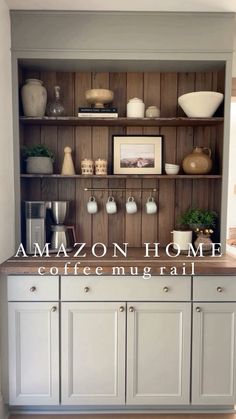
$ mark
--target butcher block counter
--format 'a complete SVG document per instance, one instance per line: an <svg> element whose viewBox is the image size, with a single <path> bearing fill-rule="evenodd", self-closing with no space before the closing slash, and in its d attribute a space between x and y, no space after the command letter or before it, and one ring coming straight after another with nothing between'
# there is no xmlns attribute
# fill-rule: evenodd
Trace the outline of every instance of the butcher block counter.
<svg viewBox="0 0 236 419"><path fill-rule="evenodd" d="M97 256L93 254L90 248L82 249L78 256L73 252L68 253L68 257L63 256L57 257L51 253L49 257L34 257L30 256L24 257L12 257L0 265L0 273L3 275L58 275L100 275L142 275L144 268L151 276L156 275L218 275L236 275L236 257L226 254L219 256L210 256L198 257L183 255L176 256L171 252L171 256L167 255L163 249L159 250L158 257L155 257L154 251L150 250L149 257L145 257L145 248L129 248L127 252L127 257L123 256L120 252L116 251L116 256L114 256L114 249L110 248L106 249L106 253L101 256L101 252L97 251Z"/></svg>

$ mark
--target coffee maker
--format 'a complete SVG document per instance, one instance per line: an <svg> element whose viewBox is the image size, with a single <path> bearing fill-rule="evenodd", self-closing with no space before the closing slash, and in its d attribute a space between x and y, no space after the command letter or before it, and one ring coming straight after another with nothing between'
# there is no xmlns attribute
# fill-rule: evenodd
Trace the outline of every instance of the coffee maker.
<svg viewBox="0 0 236 419"><path fill-rule="evenodd" d="M68 213L70 201L26 201L25 204L26 232L26 252L29 254L34 254L35 248L34 243L38 243L40 249L44 249L45 243L50 243L49 250L50 253L56 253L60 246L63 244L65 248L68 252L72 250L73 246L73 241L75 242L74 228L65 225L66 219ZM73 235L73 240L69 232L71 228Z"/></svg>

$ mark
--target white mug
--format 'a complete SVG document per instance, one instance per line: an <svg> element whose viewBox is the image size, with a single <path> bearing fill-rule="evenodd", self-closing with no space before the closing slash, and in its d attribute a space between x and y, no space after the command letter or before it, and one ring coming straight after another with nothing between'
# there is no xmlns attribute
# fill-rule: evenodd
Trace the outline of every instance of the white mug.
<svg viewBox="0 0 236 419"><path fill-rule="evenodd" d="M137 205L134 199L134 197L130 197L127 199L126 206L126 212L129 214L133 214L137 212Z"/></svg>
<svg viewBox="0 0 236 419"><path fill-rule="evenodd" d="M155 202L153 197L149 197L146 203L146 213L149 214L153 214L157 213L157 206L156 202Z"/></svg>
<svg viewBox="0 0 236 419"><path fill-rule="evenodd" d="M116 203L114 199L114 197L110 196L107 201L106 206L106 210L108 214L113 214L117 212L117 207Z"/></svg>
<svg viewBox="0 0 236 419"><path fill-rule="evenodd" d="M87 201L87 210L89 214L93 214L97 213L98 209L98 206L96 200L94 196L92 196L89 199L88 203Z"/></svg>

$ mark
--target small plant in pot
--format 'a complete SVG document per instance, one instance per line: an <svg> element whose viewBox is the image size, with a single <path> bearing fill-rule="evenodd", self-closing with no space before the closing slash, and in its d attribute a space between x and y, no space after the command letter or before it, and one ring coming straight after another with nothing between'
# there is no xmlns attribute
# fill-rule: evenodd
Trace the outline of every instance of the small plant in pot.
<svg viewBox="0 0 236 419"><path fill-rule="evenodd" d="M194 243L196 249L202 242L202 246L204 253L210 252L212 242L210 237L213 232L213 228L215 228L218 215L215 211L206 210L202 210L197 208L190 208L181 216L180 221L182 225L186 225L192 230L193 230L197 237Z"/></svg>
<svg viewBox="0 0 236 419"><path fill-rule="evenodd" d="M53 168L54 156L53 152L44 145L40 144L32 147L23 147L22 151L22 155L24 159L26 162L26 172L30 174L52 174L53 172Z"/></svg>

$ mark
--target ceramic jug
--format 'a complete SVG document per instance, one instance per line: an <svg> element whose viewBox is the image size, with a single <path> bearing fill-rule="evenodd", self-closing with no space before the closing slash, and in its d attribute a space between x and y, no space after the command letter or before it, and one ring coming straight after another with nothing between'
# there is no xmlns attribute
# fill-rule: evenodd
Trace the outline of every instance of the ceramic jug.
<svg viewBox="0 0 236 419"><path fill-rule="evenodd" d="M25 85L23 86L21 91L24 115L28 117L43 117L45 114L46 105L47 101L47 93L46 89L43 85L43 81L36 79L27 79Z"/></svg>
<svg viewBox="0 0 236 419"><path fill-rule="evenodd" d="M206 174L210 172L212 168L212 165L211 152L210 148L204 147L194 147L193 152L188 155L184 158L182 165L183 169L186 174Z"/></svg>

